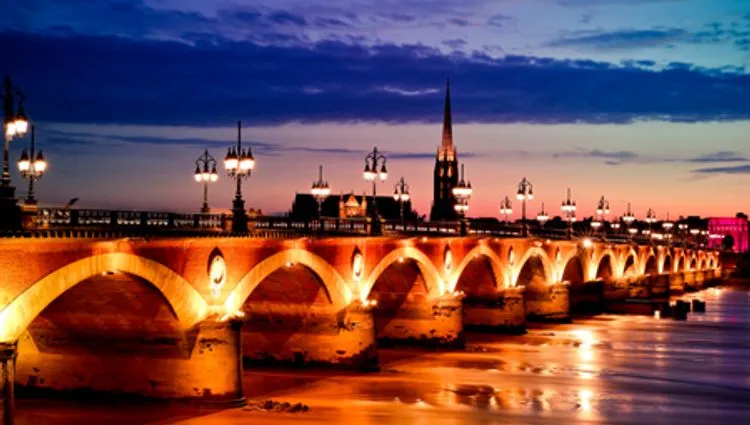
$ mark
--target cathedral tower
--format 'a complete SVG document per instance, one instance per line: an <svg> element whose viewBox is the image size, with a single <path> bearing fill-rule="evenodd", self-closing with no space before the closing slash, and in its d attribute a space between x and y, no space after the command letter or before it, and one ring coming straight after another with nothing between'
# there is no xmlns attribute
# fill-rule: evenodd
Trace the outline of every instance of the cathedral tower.
<svg viewBox="0 0 750 425"><path fill-rule="evenodd" d="M457 215L454 209L456 201L451 190L458 184L458 161L456 149L453 143L452 121L450 91L450 80L446 81L446 93L444 111L442 138L440 147L438 148L434 172L434 185L433 204L431 209L430 218L431 221L447 221L456 219Z"/></svg>

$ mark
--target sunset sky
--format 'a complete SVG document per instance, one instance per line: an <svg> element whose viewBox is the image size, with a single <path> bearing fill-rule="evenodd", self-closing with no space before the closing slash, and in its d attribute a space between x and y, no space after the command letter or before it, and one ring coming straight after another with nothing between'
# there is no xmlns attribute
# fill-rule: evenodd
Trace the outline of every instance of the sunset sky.
<svg viewBox="0 0 750 425"><path fill-rule="evenodd" d="M528 209L534 215L544 201L549 214L559 214L566 187L571 186L581 216L591 215L601 194L609 199L615 215L622 215L629 200L640 219L652 207L659 217L691 214L723 216L750 210L750 1L746 0L33 0L0 2L0 75L9 73L26 94L26 111L37 128L37 140L51 166L37 188L41 204L58 205L78 196L80 207L192 211L200 209L202 190L193 179L194 161L206 147L219 161L236 138L235 121L244 121L243 139L252 145L257 169L245 189L246 204L272 214L289 210L295 192L308 192L320 163L335 193L368 190L361 176L364 156L376 145L389 157L390 178L378 189L389 194L401 175L409 182L417 210L429 214L435 151L440 141L445 78L451 77L455 144L475 190L470 216L497 216L501 198L513 195L522 176L532 181L537 196ZM223 175L209 190L211 206L229 209L233 193L230 180ZM11 156L14 162L29 139L13 141ZM20 196L26 191L17 173L12 176Z"/></svg>

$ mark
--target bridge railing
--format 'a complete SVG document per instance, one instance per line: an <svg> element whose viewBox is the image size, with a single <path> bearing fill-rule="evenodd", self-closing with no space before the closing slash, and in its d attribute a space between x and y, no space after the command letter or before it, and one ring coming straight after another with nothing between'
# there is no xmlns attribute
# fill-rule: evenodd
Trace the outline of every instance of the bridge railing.
<svg viewBox="0 0 750 425"><path fill-rule="evenodd" d="M130 211L58 208L39 208L29 227L31 231L45 230L60 231L80 230L147 234L163 232L204 233L214 235L229 234L231 227L232 214L210 213L178 213L151 211ZM280 238L321 235L352 236L363 236L371 234L373 223L370 218L314 218L305 220L276 216L248 217L250 236ZM457 236L461 235L461 224L455 221L441 222L426 222L385 220L380 223L383 235L414 235ZM652 238L648 235L636 234L618 234L590 232L574 232L573 239L588 238L599 241L613 243L628 243L687 246L679 241ZM470 221L465 225L468 235L500 237L522 237L522 227L519 223ZM545 239L562 240L569 238L567 229L535 226L528 226L528 236Z"/></svg>

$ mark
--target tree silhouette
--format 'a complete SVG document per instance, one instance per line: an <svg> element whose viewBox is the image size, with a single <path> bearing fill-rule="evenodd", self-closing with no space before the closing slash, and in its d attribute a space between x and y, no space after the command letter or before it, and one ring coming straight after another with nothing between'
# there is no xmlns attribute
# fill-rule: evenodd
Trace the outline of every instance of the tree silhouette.
<svg viewBox="0 0 750 425"><path fill-rule="evenodd" d="M735 244L735 240L733 236L729 234L726 234L722 241L722 246L724 250L728 251L732 250Z"/></svg>

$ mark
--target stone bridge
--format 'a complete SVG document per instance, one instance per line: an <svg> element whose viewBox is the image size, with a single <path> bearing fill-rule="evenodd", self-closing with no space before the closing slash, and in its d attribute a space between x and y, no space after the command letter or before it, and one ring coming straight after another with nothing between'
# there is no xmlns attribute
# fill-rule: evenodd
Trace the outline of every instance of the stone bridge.
<svg viewBox="0 0 750 425"><path fill-rule="evenodd" d="M614 307L631 298L651 299L702 286L721 277L718 252L665 246L605 243L588 240L554 241L536 238L472 237L373 237L303 238L279 240L244 237L178 237L102 239L63 237L0 239L0 345L6 388L28 391L90 391L161 398L196 398L223 401L242 400L242 364L315 364L376 369L378 344L407 343L461 347L465 327L499 330L521 330L528 319L567 319L572 308ZM12 403L12 391L5 391L6 403Z"/></svg>

